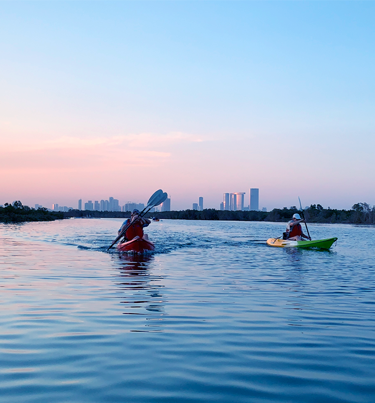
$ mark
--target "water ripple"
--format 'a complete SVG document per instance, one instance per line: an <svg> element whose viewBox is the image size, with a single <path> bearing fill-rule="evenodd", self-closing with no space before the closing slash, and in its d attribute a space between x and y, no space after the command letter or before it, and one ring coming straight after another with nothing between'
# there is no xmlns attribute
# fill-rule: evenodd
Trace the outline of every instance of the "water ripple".
<svg viewBox="0 0 375 403"><path fill-rule="evenodd" d="M311 225L310 232L316 238L339 236L339 242L332 251L286 250L267 247L262 240L281 234L285 224L240 222L193 222L164 220L147 228L156 246L155 253L146 257L119 255L115 250L104 254L115 236L121 220L103 220L68 220L59 222L0 225L0 349L0 394L5 402L120 402L196 402L205 401L230 402L372 402L375 393L374 290L375 272L373 246L375 235L375 228L337 225Z"/></svg>

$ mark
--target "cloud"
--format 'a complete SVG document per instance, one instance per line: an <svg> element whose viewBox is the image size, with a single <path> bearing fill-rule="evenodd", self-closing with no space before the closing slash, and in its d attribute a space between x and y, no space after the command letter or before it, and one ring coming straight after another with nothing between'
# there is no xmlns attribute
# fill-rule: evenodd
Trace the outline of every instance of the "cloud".
<svg viewBox="0 0 375 403"><path fill-rule="evenodd" d="M199 137L194 135L177 132L173 132L168 134L163 135L159 135L152 133L142 133L144 134L126 136L130 147L139 148L143 148L151 145L156 146L165 146L177 144L182 143L197 143L205 141Z"/></svg>
<svg viewBox="0 0 375 403"><path fill-rule="evenodd" d="M85 138L68 136L37 142L25 141L21 144L17 144L9 138L5 141L0 152L0 172L23 171L28 172L53 171L66 172L81 171L109 171L121 168L132 167L155 167L165 163L172 155L174 145L179 144L194 143L203 141L197 136L177 132L165 134L145 133L124 135L108 137L93 137Z"/></svg>

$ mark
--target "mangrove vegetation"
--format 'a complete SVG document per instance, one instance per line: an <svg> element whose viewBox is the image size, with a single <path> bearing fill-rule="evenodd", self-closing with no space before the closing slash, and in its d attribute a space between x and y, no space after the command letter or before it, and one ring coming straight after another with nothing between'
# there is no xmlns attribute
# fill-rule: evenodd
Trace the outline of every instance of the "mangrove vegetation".
<svg viewBox="0 0 375 403"><path fill-rule="evenodd" d="M285 222L291 219L294 213L301 212L295 205L289 208L285 207L282 209L274 209L270 212L258 211L226 211L211 209L205 209L202 211L192 210L176 211L153 213L154 216L160 219L175 219L198 220L222 220L245 221L258 221L281 222ZM320 204L314 204L304 210L304 214L307 221L313 223L338 223L361 224L375 224L375 206L371 207L366 203L357 203L349 210L343 210L327 208L323 208Z"/></svg>
<svg viewBox="0 0 375 403"><path fill-rule="evenodd" d="M19 201L16 201L11 204L7 203L6 202L4 206L0 207L0 222L7 223L31 222L34 221L51 221L64 218L63 213L59 212L55 212L49 211L45 208L40 208L36 209L25 206Z"/></svg>
<svg viewBox="0 0 375 403"><path fill-rule="evenodd" d="M147 217L153 217L161 219L206 220L251 221L285 222L291 219L292 215L301 211L295 206L278 209L276 208L269 212L259 211L233 211L210 209L205 209L201 211L195 210L189 210L147 213ZM21 201L16 201L11 204L6 203L3 207L0 207L0 222L50 221L58 219L75 218L125 218L130 217L130 212L89 211L73 209L66 212L55 212L42 208L35 209L22 205ZM304 210L304 212L307 222L316 223L337 223L360 224L375 224L375 206L371 206L366 203L355 203L350 210L325 208L319 204L314 204Z"/></svg>

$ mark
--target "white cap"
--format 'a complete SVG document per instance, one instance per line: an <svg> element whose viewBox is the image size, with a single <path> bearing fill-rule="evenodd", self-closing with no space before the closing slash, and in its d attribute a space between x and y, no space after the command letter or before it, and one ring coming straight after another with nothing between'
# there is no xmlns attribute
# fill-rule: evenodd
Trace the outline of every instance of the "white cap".
<svg viewBox="0 0 375 403"><path fill-rule="evenodd" d="M298 219L296 220L301 220L301 218L299 214L298 213L294 213L296 214L293 214L293 218Z"/></svg>

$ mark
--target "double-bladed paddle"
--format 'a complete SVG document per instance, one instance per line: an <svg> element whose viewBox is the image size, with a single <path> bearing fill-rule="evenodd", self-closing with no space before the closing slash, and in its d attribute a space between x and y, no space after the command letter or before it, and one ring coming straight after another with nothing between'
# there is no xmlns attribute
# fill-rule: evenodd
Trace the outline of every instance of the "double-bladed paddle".
<svg viewBox="0 0 375 403"><path fill-rule="evenodd" d="M160 189L159 189L151 196L147 203L146 207L140 212L139 217L142 217L147 213L153 208L159 205L164 202L167 198L168 196L166 192L164 192ZM108 248L107 250L111 249L113 245L115 245L121 238L126 232L129 227L134 224L137 220L134 220L124 227L121 232Z"/></svg>
<svg viewBox="0 0 375 403"><path fill-rule="evenodd" d="M302 204L300 198L298 197L300 205L300 208L303 220L304 220L307 232L310 239L311 241L311 236L310 236L309 232L305 218L304 213L302 208Z"/></svg>

